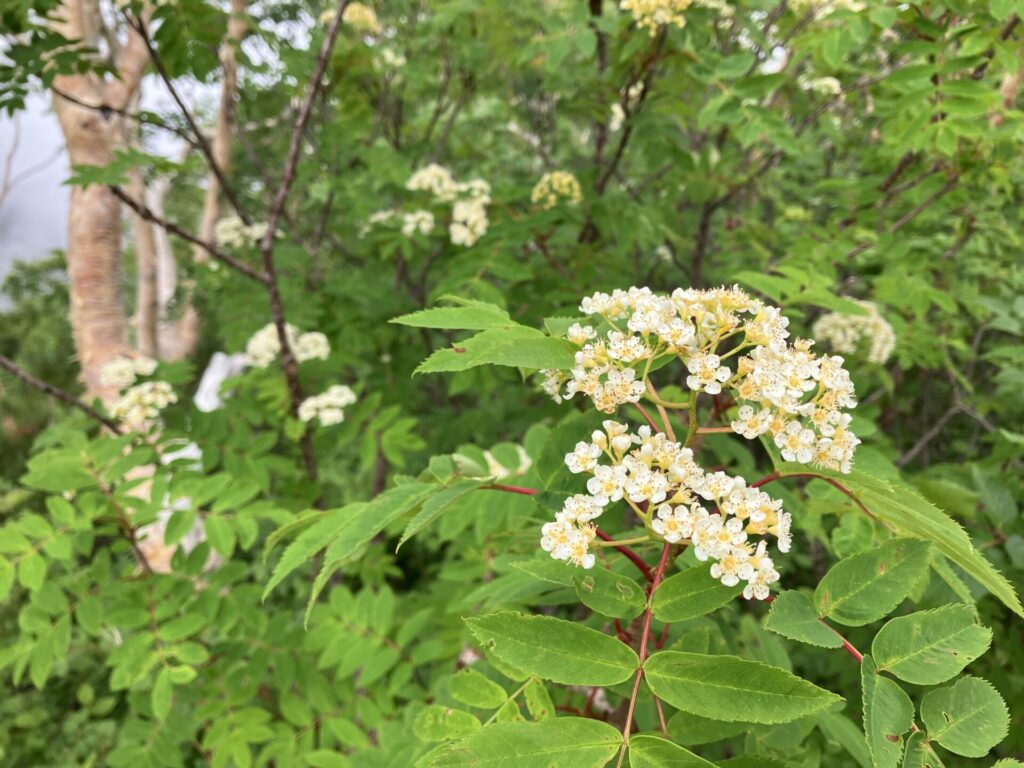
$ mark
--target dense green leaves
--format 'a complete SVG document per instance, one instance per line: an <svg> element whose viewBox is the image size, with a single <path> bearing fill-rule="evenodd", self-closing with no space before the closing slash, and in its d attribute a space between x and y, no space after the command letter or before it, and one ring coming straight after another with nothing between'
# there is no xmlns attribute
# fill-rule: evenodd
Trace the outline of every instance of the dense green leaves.
<svg viewBox="0 0 1024 768"><path fill-rule="evenodd" d="M502 706L508 697L506 691L498 684L490 680L482 674L470 668L464 668L452 677L449 684L450 693L457 700L469 706L487 709L493 709Z"/></svg>
<svg viewBox="0 0 1024 768"><path fill-rule="evenodd" d="M718 720L763 723L786 723L821 711L841 700L838 696L822 689L784 670L761 663L733 657L670 651L655 653L645 664L645 676L653 692L662 699L678 709Z"/></svg>
<svg viewBox="0 0 1024 768"><path fill-rule="evenodd" d="M560 768L601 768L619 749L622 742L622 734L610 725L596 720L577 718L557 718L534 723L496 723L444 749L426 760L423 766L431 768L548 768L556 765Z"/></svg>
<svg viewBox="0 0 1024 768"><path fill-rule="evenodd" d="M632 649L610 636L572 622L545 616L531 616L519 613L506 612L465 619L478 643L502 661L518 669L546 680L564 684L599 686L619 683L633 675L639 665L639 659Z"/></svg>
<svg viewBox="0 0 1024 768"><path fill-rule="evenodd" d="M607 570L595 568L573 577L577 595L582 603L601 615L617 618L630 619L635 618L644 610L646 603L646 595L644 589L634 580Z"/></svg>
<svg viewBox="0 0 1024 768"><path fill-rule="evenodd" d="M969 757L982 757L1006 736L1009 726L1009 713L1001 696L988 681L974 677L964 677L951 686L929 691L923 698L921 704L921 716L929 737L951 752Z"/></svg>
<svg viewBox="0 0 1024 768"><path fill-rule="evenodd" d="M854 555L834 565L818 585L814 594L815 606L820 616L826 616L848 626L858 626L875 621L895 609L907 596L927 570L929 548L927 543L914 539L896 539L885 543L881 547Z"/></svg>
<svg viewBox="0 0 1024 768"><path fill-rule="evenodd" d="M973 610L966 606L951 605L890 620L876 635L872 644L872 653L879 670L887 671L908 682L920 685L932 685L946 681L958 673L987 650L992 636L992 631L977 624Z"/></svg>
<svg viewBox="0 0 1024 768"><path fill-rule="evenodd" d="M691 567L664 580L658 587L653 597L652 606L654 614L659 620L667 622L677 622L705 615L728 603L743 591L743 584L732 587L726 586L710 575L710 562Z"/></svg>

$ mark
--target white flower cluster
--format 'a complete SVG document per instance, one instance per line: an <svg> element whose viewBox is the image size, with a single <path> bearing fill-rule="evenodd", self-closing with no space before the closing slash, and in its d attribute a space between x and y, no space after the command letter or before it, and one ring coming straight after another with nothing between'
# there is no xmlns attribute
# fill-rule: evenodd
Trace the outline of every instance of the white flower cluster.
<svg viewBox="0 0 1024 768"><path fill-rule="evenodd" d="M384 47L380 49L380 55L378 59L375 59L375 65L386 70L397 70L403 68L408 63L405 55L393 48L389 47Z"/></svg>
<svg viewBox="0 0 1024 768"><path fill-rule="evenodd" d="M146 357L133 357L119 356L108 361L100 370L100 384L104 387L115 388L120 391L135 383L137 376L150 376L158 366L156 361Z"/></svg>
<svg viewBox="0 0 1024 768"><path fill-rule="evenodd" d="M798 77L797 82L801 89L823 95L834 96L838 95L842 93L842 86L839 80L833 77L829 77L811 78L804 74Z"/></svg>
<svg viewBox="0 0 1024 768"><path fill-rule="evenodd" d="M322 426L329 426L341 423L344 419L344 408L356 402L357 398L352 389L345 385L333 385L324 392L318 395L307 398L299 405L298 414L301 421L306 422L318 419Z"/></svg>
<svg viewBox="0 0 1024 768"><path fill-rule="evenodd" d="M892 327L879 312L878 308L873 302L857 301L858 305L866 311L866 315L855 315L838 312L828 313L817 320L811 329L815 337L828 342L835 351L844 354L855 354L862 342L866 342L868 362L884 365L895 349L896 337Z"/></svg>
<svg viewBox="0 0 1024 768"><path fill-rule="evenodd" d="M691 0L621 0L620 5L621 10L630 12L638 26L643 29L647 29L651 37L655 36L661 26L671 24L681 28L686 25L683 13L691 4Z"/></svg>
<svg viewBox="0 0 1024 768"><path fill-rule="evenodd" d="M266 234L268 226L266 222L258 222L246 226L238 216L230 216L221 219L216 223L214 231L214 240L219 247L228 248L237 248L250 247L259 243Z"/></svg>
<svg viewBox="0 0 1024 768"><path fill-rule="evenodd" d="M564 171L552 171L544 174L531 190L531 202L545 210L550 210L563 201L570 205L578 205L582 200L582 191L578 179L571 173Z"/></svg>
<svg viewBox="0 0 1024 768"><path fill-rule="evenodd" d="M657 358L678 357L687 367L686 385L693 391L717 395L727 386L743 404L731 429L749 439L769 433L785 459L849 473L858 439L848 428L852 417L842 410L855 407L854 388L841 357L813 354L810 340L789 341L788 322L779 308L764 304L735 286L705 290L677 289L670 296L658 295L647 288L633 288L585 297L579 308L587 315L598 316L608 330L600 335L593 325L573 324L565 337L580 347L568 376L559 371L544 371L546 392L569 399L579 392L591 398L599 412L612 413L622 404L638 402L646 390L646 372ZM737 356L734 371L725 362L732 356Z"/></svg>
<svg viewBox="0 0 1024 768"><path fill-rule="evenodd" d="M489 224L486 207L491 201L491 187L484 179L473 179L467 182L458 182L447 168L432 163L416 171L406 183L406 188L412 191L424 191L429 193L440 203L453 203L449 233L452 244L469 247L476 243L487 231Z"/></svg>
<svg viewBox="0 0 1024 768"><path fill-rule="evenodd" d="M342 21L358 33L372 35L379 34L383 29L373 8L363 3L354 2L348 4L343 12Z"/></svg>
<svg viewBox="0 0 1024 768"><path fill-rule="evenodd" d="M710 573L728 587L746 581L745 597L765 599L770 585L779 579L764 539L755 543L749 540L752 536L775 536L779 550L786 553L791 545L791 517L782 510L782 502L755 488L748 488L744 480L721 472L707 473L695 463L693 451L644 426L632 434L627 425L610 420L602 422L604 429L593 432L590 442L580 441L564 461L572 473L590 475L586 485L588 493L570 496L554 521L543 525L541 547L555 558L586 568L594 567L595 556L588 551L596 535L595 521L610 503L625 500L658 538L670 543L690 542L700 561L714 560ZM716 511L710 512L701 502L712 502Z"/></svg>
<svg viewBox="0 0 1024 768"><path fill-rule="evenodd" d="M246 344L246 356L248 365L257 368L265 368L270 365L280 352L280 342L275 323L269 323L253 334ZM298 329L288 323L286 330L288 344L299 363L315 359L326 360L330 354L330 345L326 336L319 332L300 333Z"/></svg>
<svg viewBox="0 0 1024 768"><path fill-rule="evenodd" d="M626 114L622 105L617 102L613 102L610 108L611 115L608 124L608 130L614 133L621 129L626 119Z"/></svg>
<svg viewBox="0 0 1024 768"><path fill-rule="evenodd" d="M177 396L169 383L162 381L148 381L133 386L124 392L111 406L111 415L120 422L135 427L141 427L157 418L162 410L169 405L177 402Z"/></svg>

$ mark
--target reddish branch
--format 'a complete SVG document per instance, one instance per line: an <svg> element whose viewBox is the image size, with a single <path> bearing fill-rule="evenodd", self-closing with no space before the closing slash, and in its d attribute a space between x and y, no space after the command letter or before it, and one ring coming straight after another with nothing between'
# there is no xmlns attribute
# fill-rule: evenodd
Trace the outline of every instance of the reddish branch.
<svg viewBox="0 0 1024 768"><path fill-rule="evenodd" d="M825 481L837 489L849 498L866 514L874 519L874 515L862 501L851 491L835 479L822 475L814 473L784 473L775 472L752 483L750 487L756 488L782 478L796 478L817 479Z"/></svg>
<svg viewBox="0 0 1024 768"><path fill-rule="evenodd" d="M637 553L627 546L621 545L615 545L612 547L628 558L637 568L643 575L647 581L653 583L654 581L650 568ZM607 542L613 542L614 538L597 528L597 536Z"/></svg>

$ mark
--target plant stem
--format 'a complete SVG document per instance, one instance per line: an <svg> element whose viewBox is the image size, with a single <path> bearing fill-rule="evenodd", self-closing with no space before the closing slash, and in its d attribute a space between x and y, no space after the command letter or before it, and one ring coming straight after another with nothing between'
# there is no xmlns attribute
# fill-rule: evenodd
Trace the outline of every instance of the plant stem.
<svg viewBox="0 0 1024 768"><path fill-rule="evenodd" d="M732 427L701 427L697 429L697 434L725 434L733 432Z"/></svg>
<svg viewBox="0 0 1024 768"><path fill-rule="evenodd" d="M766 476L751 484L751 488L756 488L779 479L788 478L795 478L818 479L823 480L837 489L853 501L865 514L874 519L875 515L870 510L855 494L838 481L827 476L815 473L783 473L776 471Z"/></svg>
<svg viewBox="0 0 1024 768"><path fill-rule="evenodd" d="M655 592L661 582L668 563L672 545L666 542L663 548L660 560L649 589L646 608L643 617L643 625L639 650L639 663L623 729L623 743L615 768L622 767L628 745L630 733L641 681L644 674L644 663L646 659L652 619L652 603Z"/></svg>
<svg viewBox="0 0 1024 768"><path fill-rule="evenodd" d="M688 429L684 444L685 447L690 447L696 438L698 426L697 399L699 393L695 390L691 390L689 400L689 408Z"/></svg>
<svg viewBox="0 0 1024 768"><path fill-rule="evenodd" d="M598 528L596 531L598 537L606 542L610 542L609 546L611 546L629 559L641 572L648 582L653 582L653 576L649 567L639 555L627 546L614 541L610 536Z"/></svg>
<svg viewBox="0 0 1024 768"><path fill-rule="evenodd" d="M532 496L537 494L539 490L526 487L500 484L490 484L479 487L482 490L494 490L520 494L525 495Z"/></svg>
<svg viewBox="0 0 1024 768"><path fill-rule="evenodd" d="M621 540L616 540L612 539L595 542L594 546L604 547L625 546L646 543L652 540L647 536L641 536L629 539Z"/></svg>

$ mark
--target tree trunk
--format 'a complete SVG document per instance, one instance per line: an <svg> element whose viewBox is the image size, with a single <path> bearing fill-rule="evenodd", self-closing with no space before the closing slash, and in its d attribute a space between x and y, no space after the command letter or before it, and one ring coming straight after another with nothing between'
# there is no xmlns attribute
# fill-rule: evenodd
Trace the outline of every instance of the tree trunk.
<svg viewBox="0 0 1024 768"><path fill-rule="evenodd" d="M158 336L159 304L158 295L158 276L155 234L153 225L134 213L132 219L135 244L135 255L137 270L135 328L138 351L143 355L152 359L159 359L160 351ZM146 196L145 189L140 172L136 169L131 173L129 191L135 200L144 200Z"/></svg>

